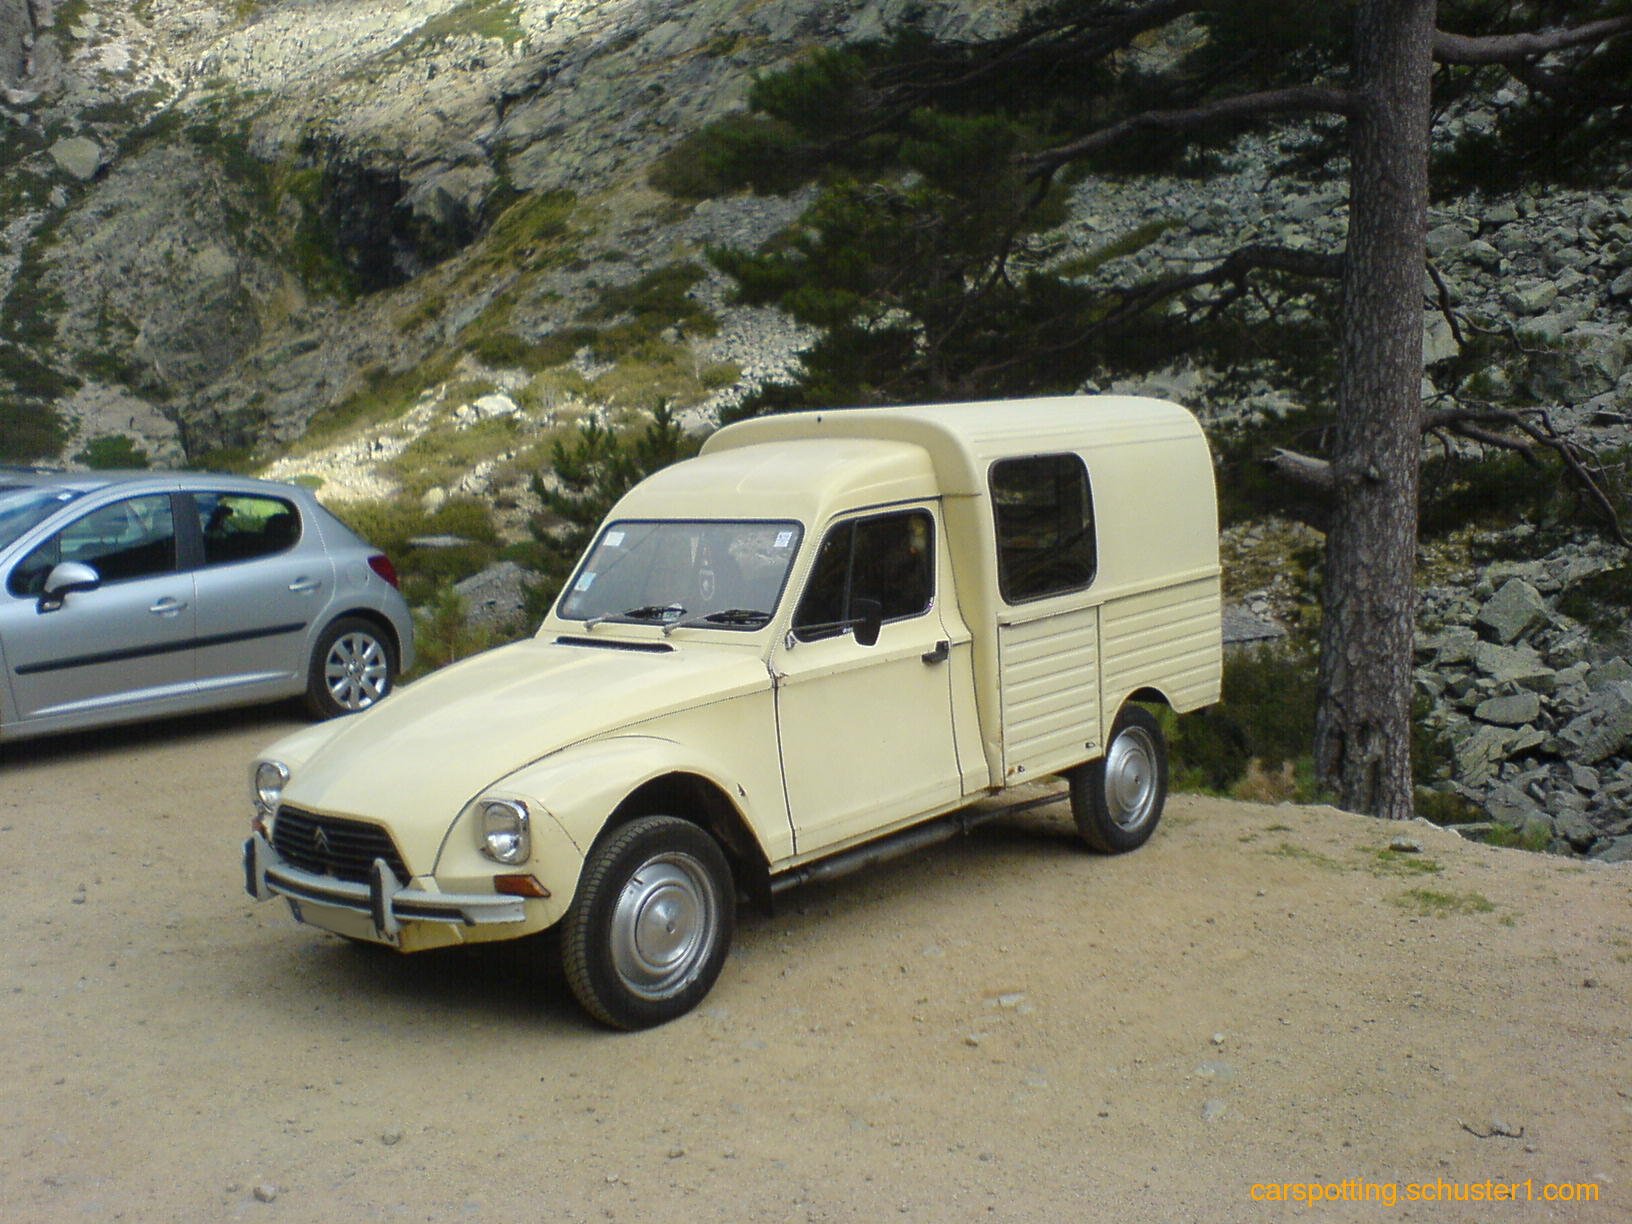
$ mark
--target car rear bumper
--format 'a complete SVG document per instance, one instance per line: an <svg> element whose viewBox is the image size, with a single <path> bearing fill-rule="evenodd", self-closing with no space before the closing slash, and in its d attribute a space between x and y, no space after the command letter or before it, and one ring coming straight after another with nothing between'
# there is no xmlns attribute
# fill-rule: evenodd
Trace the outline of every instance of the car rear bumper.
<svg viewBox="0 0 1632 1224"><path fill-rule="evenodd" d="M244 842L243 857L246 892L258 901L281 895L291 901L298 917L303 902L367 916L375 940L397 945L404 922L423 922L470 926L526 922L526 901L521 897L499 894L459 894L434 892L400 882L383 859L375 859L366 884L303 871L284 862L262 833L255 833Z"/></svg>

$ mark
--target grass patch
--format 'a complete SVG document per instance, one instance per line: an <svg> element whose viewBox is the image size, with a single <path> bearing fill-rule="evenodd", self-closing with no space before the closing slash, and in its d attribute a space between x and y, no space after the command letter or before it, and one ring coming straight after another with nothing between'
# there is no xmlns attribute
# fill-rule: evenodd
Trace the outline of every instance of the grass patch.
<svg viewBox="0 0 1632 1224"><path fill-rule="evenodd" d="M495 417L464 427L448 424L431 429L418 437L389 464L389 469L408 494L417 497L434 487L446 486L456 482L478 464L512 448L519 432L519 423L515 417Z"/></svg>
<svg viewBox="0 0 1632 1224"><path fill-rule="evenodd" d="M1401 876L1440 874L1444 870L1441 864L1418 853L1404 853L1384 848L1374 853L1375 874Z"/></svg>
<svg viewBox="0 0 1632 1224"><path fill-rule="evenodd" d="M1455 892L1420 887L1410 889L1390 899L1393 904L1419 916L1443 917L1454 914L1481 914L1494 912L1497 908L1494 903L1478 892Z"/></svg>
<svg viewBox="0 0 1632 1224"><path fill-rule="evenodd" d="M320 410L313 415L301 440L300 449L311 449L343 433L400 416L417 400L421 393L447 380L456 365L457 357L444 351L407 370L394 371L381 364L370 365L362 371L360 387L335 405Z"/></svg>
<svg viewBox="0 0 1632 1224"><path fill-rule="evenodd" d="M1535 853L1545 852L1551 843L1553 835L1539 824L1526 829L1499 823L1492 826L1482 839L1484 844L1504 848L1519 849Z"/></svg>
<svg viewBox="0 0 1632 1224"><path fill-rule="evenodd" d="M1264 851L1267 855L1304 863L1329 871L1338 872L1349 870L1344 864L1329 856L1282 840L1275 848Z"/></svg>
<svg viewBox="0 0 1632 1224"><path fill-rule="evenodd" d="M520 19L520 0L467 0L461 4L428 20L410 34L404 36L386 52L387 57L402 51L409 54L433 47L442 41L470 36L501 42L508 47L520 42L526 35Z"/></svg>

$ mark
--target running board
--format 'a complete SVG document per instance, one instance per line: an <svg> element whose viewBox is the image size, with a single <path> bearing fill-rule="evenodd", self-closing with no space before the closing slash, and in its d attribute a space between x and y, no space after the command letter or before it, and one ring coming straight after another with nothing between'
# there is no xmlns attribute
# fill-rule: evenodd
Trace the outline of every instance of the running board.
<svg viewBox="0 0 1632 1224"><path fill-rule="evenodd" d="M1068 792L1060 792L1004 806L961 809L819 860L793 868L772 878L769 889L773 898L789 890L812 882L829 881L952 839L1000 817L1011 816L1068 799Z"/></svg>

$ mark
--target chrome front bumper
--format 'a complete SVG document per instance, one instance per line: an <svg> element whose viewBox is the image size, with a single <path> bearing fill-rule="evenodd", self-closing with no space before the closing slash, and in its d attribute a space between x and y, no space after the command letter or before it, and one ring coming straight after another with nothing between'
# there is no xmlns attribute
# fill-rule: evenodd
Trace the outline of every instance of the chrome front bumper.
<svg viewBox="0 0 1632 1224"><path fill-rule="evenodd" d="M383 859L374 859L368 884L356 883L303 871L285 863L263 835L255 832L243 845L243 861L246 891L257 901L281 895L294 903L298 917L300 902L341 908L369 916L378 939L395 944L404 921L436 922L469 926L521 922L527 917L523 898L500 894L465 894L437 893L401 884Z"/></svg>

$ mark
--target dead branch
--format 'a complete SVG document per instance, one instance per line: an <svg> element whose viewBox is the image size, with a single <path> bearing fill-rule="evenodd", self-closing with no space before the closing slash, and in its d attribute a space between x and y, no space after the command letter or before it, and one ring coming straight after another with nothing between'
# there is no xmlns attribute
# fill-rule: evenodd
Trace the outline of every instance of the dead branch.
<svg viewBox="0 0 1632 1224"><path fill-rule="evenodd" d="M1426 411L1422 416L1423 433L1438 437L1443 445L1450 434L1478 444L1521 454L1530 462L1539 464L1537 448L1555 453L1565 466L1568 482L1587 497L1603 517L1610 533L1623 547L1632 548L1632 539L1626 534L1612 500L1603 487L1601 472L1592 470L1597 459L1591 450L1559 432L1545 410L1518 411L1483 404ZM1297 487L1326 499L1335 492L1335 479L1326 460L1279 448L1262 460L1265 467ZM1523 438L1500 432L1503 428L1523 434ZM1306 516L1310 526L1322 526Z"/></svg>

